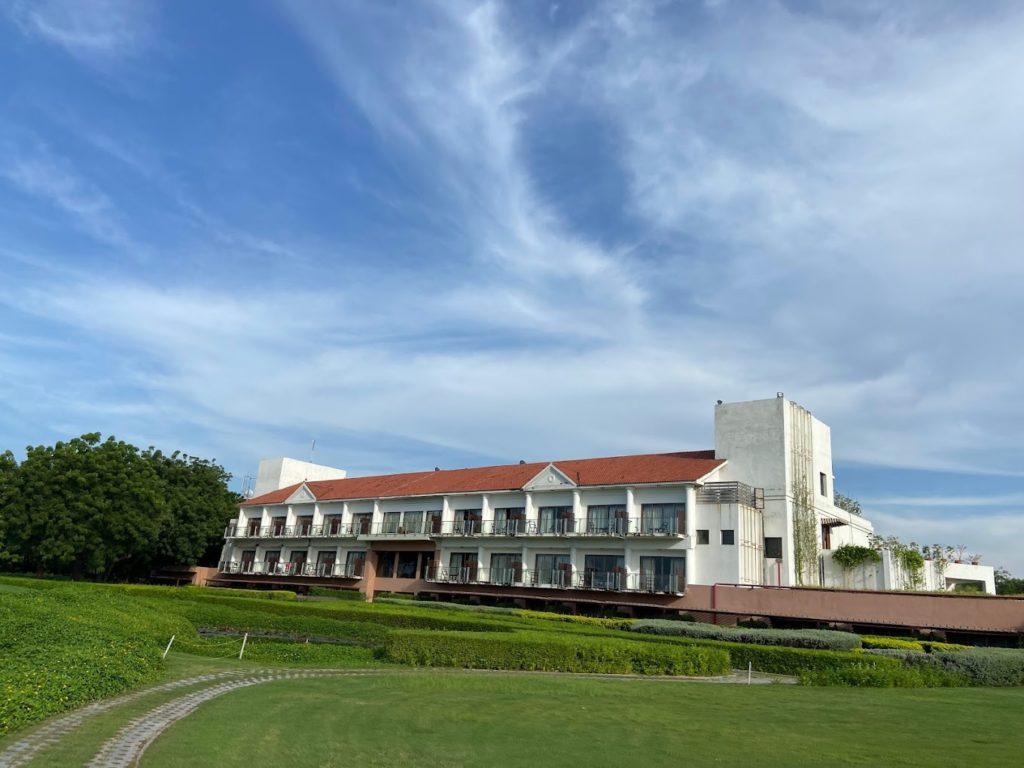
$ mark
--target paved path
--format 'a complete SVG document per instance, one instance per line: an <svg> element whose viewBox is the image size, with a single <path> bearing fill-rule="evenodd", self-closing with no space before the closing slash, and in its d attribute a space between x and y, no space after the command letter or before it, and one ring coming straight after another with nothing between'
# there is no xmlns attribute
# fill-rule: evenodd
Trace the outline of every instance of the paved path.
<svg viewBox="0 0 1024 768"><path fill-rule="evenodd" d="M132 720L111 739L105 743L95 757L87 764L87 768L128 768L136 765L147 747L169 726L190 714L202 704L214 698L242 688L280 680L335 676L358 676L380 673L375 671L351 671L309 670L305 671L283 671L253 675L239 679L226 681L179 697L156 708Z"/></svg>
<svg viewBox="0 0 1024 768"><path fill-rule="evenodd" d="M234 670L225 672L213 673L177 680L139 690L120 696L94 702L48 722L39 728L13 743L0 753L0 768L16 768L29 762L37 752L55 743L82 724L85 720L103 712L134 701L153 693L168 691L222 679L269 671L267 670Z"/></svg>

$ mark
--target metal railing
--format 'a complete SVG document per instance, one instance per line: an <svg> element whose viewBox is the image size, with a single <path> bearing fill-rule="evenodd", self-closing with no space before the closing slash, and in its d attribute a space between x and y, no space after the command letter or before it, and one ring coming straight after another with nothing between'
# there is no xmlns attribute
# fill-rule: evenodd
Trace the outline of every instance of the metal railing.
<svg viewBox="0 0 1024 768"><path fill-rule="evenodd" d="M696 494L696 502L701 503L734 503L741 504L758 509L764 509L764 488L755 488L740 482L733 481L731 482L714 482L706 483L698 488Z"/></svg>
<svg viewBox="0 0 1024 768"><path fill-rule="evenodd" d="M361 563L300 563L273 561L269 562L242 562L222 561L218 566L219 573L243 575L288 576L299 576L329 578L361 578L363 569Z"/></svg>
<svg viewBox="0 0 1024 768"><path fill-rule="evenodd" d="M517 568L492 569L473 567L450 568L442 566L433 566L427 573L426 580L437 583L522 587L542 587L558 589L679 594L685 592L685 579L682 574L670 575L639 573L630 573L624 570L608 572L584 571L575 573L566 569L544 570L539 571Z"/></svg>
<svg viewBox="0 0 1024 768"><path fill-rule="evenodd" d="M683 523L677 517L653 516L640 516L631 518L593 519L581 518L543 521L529 520L448 521L443 523L435 519L427 519L410 523L386 521L369 524L360 522L345 524L334 522L317 525L304 524L263 526L258 529L247 525L228 525L224 533L226 539L352 538L360 536L419 537L519 537L568 536L589 537L666 536L681 536L685 533Z"/></svg>

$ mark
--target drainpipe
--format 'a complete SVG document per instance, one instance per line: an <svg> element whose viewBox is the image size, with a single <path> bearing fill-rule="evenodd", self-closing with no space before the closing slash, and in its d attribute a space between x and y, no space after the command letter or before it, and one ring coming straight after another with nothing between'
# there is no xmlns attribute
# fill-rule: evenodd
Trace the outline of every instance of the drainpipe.
<svg viewBox="0 0 1024 768"><path fill-rule="evenodd" d="M718 584L716 581L712 586L711 600L712 618L712 624L717 625L718 623L718 615L716 611L717 599L716 601L717 593L717 588Z"/></svg>

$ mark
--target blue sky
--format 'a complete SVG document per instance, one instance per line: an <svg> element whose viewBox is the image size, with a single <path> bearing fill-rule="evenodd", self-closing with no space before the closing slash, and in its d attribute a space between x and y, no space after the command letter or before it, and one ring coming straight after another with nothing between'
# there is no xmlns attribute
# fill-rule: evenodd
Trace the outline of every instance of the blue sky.
<svg viewBox="0 0 1024 768"><path fill-rule="evenodd" d="M1024 328L1024 153L1019 116L1024 113L1024 8L1014 3L726 2L389 3L0 1L0 445L16 450L89 431L217 458L240 477L266 455L305 456L316 437L316 459L356 473L710 447L713 401L770 397L781 389L832 425L838 488L861 498L880 530L920 541L967 545L991 563L1024 572L1020 533L1024 517L1024 370L1019 329Z"/></svg>

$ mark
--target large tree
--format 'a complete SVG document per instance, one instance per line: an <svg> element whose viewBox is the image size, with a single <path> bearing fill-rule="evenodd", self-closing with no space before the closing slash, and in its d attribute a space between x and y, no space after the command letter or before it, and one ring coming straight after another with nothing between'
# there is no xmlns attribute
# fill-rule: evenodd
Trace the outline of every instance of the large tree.
<svg viewBox="0 0 1024 768"><path fill-rule="evenodd" d="M29 447L20 466L9 453L0 458L0 516L4 521L0 533L0 554L8 564L26 570L103 578L138 576L161 564L196 562L215 545L239 498L226 488L230 476L215 463L177 454L168 456L152 448L144 452L130 444L94 433L50 446Z"/></svg>

